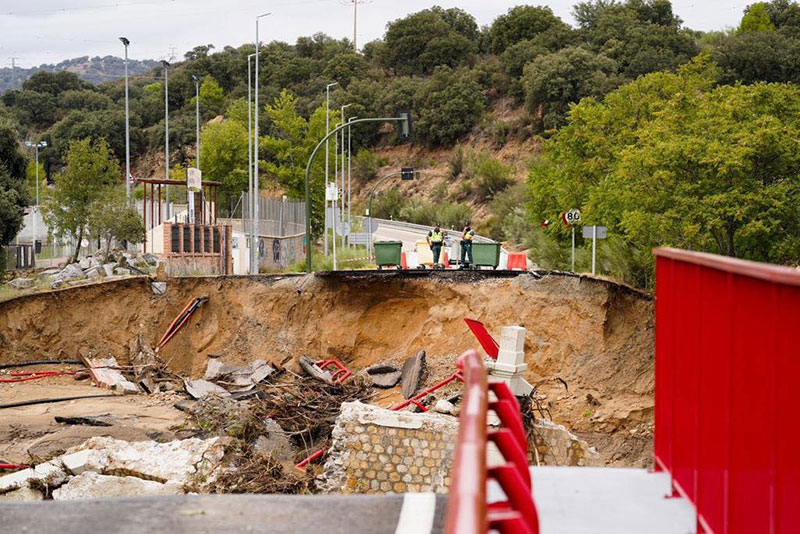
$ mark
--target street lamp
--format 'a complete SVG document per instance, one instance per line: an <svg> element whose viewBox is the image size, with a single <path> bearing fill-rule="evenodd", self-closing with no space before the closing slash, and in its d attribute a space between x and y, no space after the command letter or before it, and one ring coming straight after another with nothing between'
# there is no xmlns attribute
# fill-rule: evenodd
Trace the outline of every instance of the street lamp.
<svg viewBox="0 0 800 534"><path fill-rule="evenodd" d="M347 133L348 138L347 147L347 210L348 232L348 248L352 247L350 236L352 232L351 203L351 131L349 123L358 117L354 116L347 119L348 124Z"/></svg>
<svg viewBox="0 0 800 534"><path fill-rule="evenodd" d="M200 127L199 123L200 119L199 108L199 77L195 75L192 75L192 79L195 83L196 89L196 165L198 170L200 170Z"/></svg>
<svg viewBox="0 0 800 534"><path fill-rule="evenodd" d="M311 233L311 217L312 211L310 189L310 171L313 160L322 145L332 136L345 128L348 124L342 124L330 132L319 142L312 152L307 163L305 174L305 192L306 214L305 220L306 232L306 272L311 273L312 252ZM412 128L410 112L404 111L399 113L397 117L365 118L352 121L352 124L364 122L399 122L401 127L400 130L402 139L410 139L412 136Z"/></svg>
<svg viewBox="0 0 800 534"><path fill-rule="evenodd" d="M34 209L33 224L33 234L34 255L36 251L36 242L38 230L37 226L38 226L37 216L39 203L39 177L38 154L39 148L47 147L47 141L42 141L35 143L26 140L25 145L29 148L34 148L35 154L35 166L36 188L36 205Z"/></svg>
<svg viewBox="0 0 800 534"><path fill-rule="evenodd" d="M167 61L163 60L161 62L164 68L165 82L165 166L166 170L165 175L167 181L169 181L170 160L169 151L169 119L168 96L168 74L170 65ZM166 218L170 219L170 187L168 183L166 186Z"/></svg>
<svg viewBox="0 0 800 534"><path fill-rule="evenodd" d="M341 167L342 178L341 182L342 208L340 214L340 221L344 222L345 200L345 133L344 128L342 131L341 148L342 146ZM353 104L347 104L342 106L341 107L341 123L343 127L346 123L344 110ZM343 230L341 244L343 250L345 246L345 233ZM334 270L336 269L334 260ZM335 238L335 231L334 233L334 240Z"/></svg>
<svg viewBox="0 0 800 534"><path fill-rule="evenodd" d="M125 131L126 153L126 174L125 178L126 188L126 198L129 203L131 199L131 191L130 152L130 141L129 118L129 97L128 74L128 48L130 41L125 37L119 37L120 40L124 46L125 52L124 66L125 86Z"/></svg>
<svg viewBox="0 0 800 534"><path fill-rule="evenodd" d="M328 252L328 232L327 224L328 200L329 164L329 144L326 139L325 148L325 221L324 225L325 229L324 234L324 254L327 258ZM326 137L329 132L329 112L330 90L331 87L338 85L338 82L334 82L326 85ZM334 240L335 238L335 232L334 234Z"/></svg>
<svg viewBox="0 0 800 534"><path fill-rule="evenodd" d="M259 41L259 19L271 15L271 13L265 13L256 17L255 23L256 25L256 47L255 58L256 62L255 77L255 126L254 131L255 135L254 156L255 169L254 174L254 207L252 224L256 236L260 235L259 207L258 203L259 193L259 184L258 147L259 141L258 137L259 131L259 55L260 48ZM257 249L255 241L251 240L251 274L258 274L257 253Z"/></svg>
<svg viewBox="0 0 800 534"><path fill-rule="evenodd" d="M248 62L248 215L247 219L251 222L248 235L250 239L250 273L255 274L252 270L253 264L252 257L255 240L254 218L253 173L253 144L252 109L252 102L251 89L252 85L251 68L251 60L256 54L254 53L247 56ZM244 213L241 218L244 219Z"/></svg>

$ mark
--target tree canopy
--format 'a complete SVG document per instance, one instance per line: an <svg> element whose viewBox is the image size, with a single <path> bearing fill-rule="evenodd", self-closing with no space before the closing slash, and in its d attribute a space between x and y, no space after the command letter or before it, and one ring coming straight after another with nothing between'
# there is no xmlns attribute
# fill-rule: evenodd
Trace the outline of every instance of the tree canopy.
<svg viewBox="0 0 800 534"><path fill-rule="evenodd" d="M783 264L800 258L800 215L796 199L800 186L800 91L795 86L763 83L750 86L715 86L717 71L704 60L698 60L675 74L660 73L648 75L607 95L602 102L586 98L569 113L570 123L544 145L543 159L530 172L531 212L533 218L557 220L562 210L582 206L584 223L608 226L609 232L622 236L628 245L633 272L619 273L640 281L652 269L651 247L666 245ZM556 225L547 231L553 239L566 239L565 231Z"/></svg>

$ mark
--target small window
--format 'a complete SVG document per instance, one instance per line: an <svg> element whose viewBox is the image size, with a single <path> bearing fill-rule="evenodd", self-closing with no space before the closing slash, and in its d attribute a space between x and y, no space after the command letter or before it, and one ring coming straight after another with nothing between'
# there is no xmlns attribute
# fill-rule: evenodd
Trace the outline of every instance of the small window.
<svg viewBox="0 0 800 534"><path fill-rule="evenodd" d="M180 253L180 227L173 225L171 228L171 251L174 253Z"/></svg>
<svg viewBox="0 0 800 534"><path fill-rule="evenodd" d="M192 252L191 247L191 228L188 226L183 226L183 252L188 253Z"/></svg>

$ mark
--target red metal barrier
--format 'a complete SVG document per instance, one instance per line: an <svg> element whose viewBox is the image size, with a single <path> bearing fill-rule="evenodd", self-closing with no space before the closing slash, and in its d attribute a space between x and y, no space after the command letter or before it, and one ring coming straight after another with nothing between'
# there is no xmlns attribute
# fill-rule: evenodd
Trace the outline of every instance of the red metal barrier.
<svg viewBox="0 0 800 534"><path fill-rule="evenodd" d="M446 534L482 534L492 530L503 533L538 534L538 518L532 496L531 484L527 461L527 444L517 401L505 383L493 383L487 387L486 375L482 360L476 351L470 349L459 358L458 364L465 378L465 391L462 403L458 441L452 469L453 475L446 517L445 530ZM486 505L486 478L492 478L500 485L508 500ZM493 441L507 463L487 468L486 452L488 441ZM504 428L487 432L487 413L491 408L496 413ZM488 389L494 393L497 400L490 403L488 399Z"/></svg>
<svg viewBox="0 0 800 534"><path fill-rule="evenodd" d="M325 360L321 360L316 362L316 364L320 369L324 369L331 365L338 369L332 374L332 379L337 383L341 383L353 373L340 362L334 359L327 359Z"/></svg>
<svg viewBox="0 0 800 534"><path fill-rule="evenodd" d="M457 379L464 381L461 371L456 371L454 374L431 387L421 392L401 403L391 408L392 411L397 411L413 403L425 413L428 409L423 405L421 401L424 397Z"/></svg>
<svg viewBox="0 0 800 534"><path fill-rule="evenodd" d="M721 534L760 533L786 534L800 530L800 457L794 449L800 437L800 417L793 385L800 375L800 350L793 335L800 312L800 272L787 268L671 249L656 249L656 359L655 466L671 473L674 489L694 503L698 513L698 532Z"/></svg>
<svg viewBox="0 0 800 534"><path fill-rule="evenodd" d="M526 254L522 253L509 253L507 261L507 269L511 270L518 269L525 271L527 270L527 258Z"/></svg>
<svg viewBox="0 0 800 534"><path fill-rule="evenodd" d="M497 359L499 352L499 346L495 339L488 332L483 324L479 321L467 318L465 318L464 321L475 336L486 353L493 359Z"/></svg>

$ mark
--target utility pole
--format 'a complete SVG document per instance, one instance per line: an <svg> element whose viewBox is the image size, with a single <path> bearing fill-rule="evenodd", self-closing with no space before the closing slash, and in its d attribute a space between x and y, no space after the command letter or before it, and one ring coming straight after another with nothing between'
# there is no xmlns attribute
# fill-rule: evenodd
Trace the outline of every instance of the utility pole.
<svg viewBox="0 0 800 534"><path fill-rule="evenodd" d="M170 63L162 59L162 64L164 68L165 86L165 179L169 181L170 160L169 151L169 117L168 94L168 75ZM166 186L166 219L170 219L170 187L168 183Z"/></svg>

